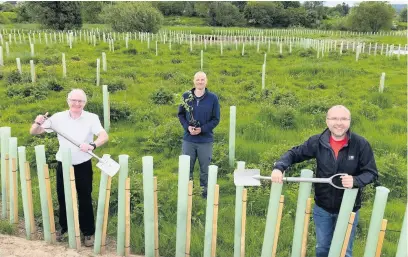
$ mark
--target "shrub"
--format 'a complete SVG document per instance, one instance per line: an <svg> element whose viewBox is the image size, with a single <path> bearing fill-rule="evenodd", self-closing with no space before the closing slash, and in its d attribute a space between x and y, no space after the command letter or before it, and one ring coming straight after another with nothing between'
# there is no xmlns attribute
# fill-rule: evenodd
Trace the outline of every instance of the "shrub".
<svg viewBox="0 0 408 257"><path fill-rule="evenodd" d="M7 83L8 85L20 83L22 82L22 77L18 70L14 70L8 74L7 77Z"/></svg>
<svg viewBox="0 0 408 257"><path fill-rule="evenodd" d="M295 115L295 111L291 108L279 108L273 117L273 122L283 129L291 129L296 128Z"/></svg>
<svg viewBox="0 0 408 257"><path fill-rule="evenodd" d="M127 54L136 55L138 53L137 49L132 49L134 48L130 49L123 50L123 53Z"/></svg>
<svg viewBox="0 0 408 257"><path fill-rule="evenodd" d="M123 81L121 80L115 80L111 82L104 82L104 84L108 85L108 91L112 93L114 93L118 91L122 91L127 89L127 87Z"/></svg>
<svg viewBox="0 0 408 257"><path fill-rule="evenodd" d="M150 97L153 102L154 103L158 105L171 104L175 103L174 102L174 97L172 93L168 90L162 87L163 88L160 88L151 95Z"/></svg>
<svg viewBox="0 0 408 257"><path fill-rule="evenodd" d="M391 108L392 104L391 103L392 101L389 95L382 93L377 93L379 92L375 93L374 93L371 98L371 102L376 105L383 109L390 108Z"/></svg>
<svg viewBox="0 0 408 257"><path fill-rule="evenodd" d="M101 16L103 20L107 23L111 25L113 30L122 32L125 31L139 31L156 33L160 28L163 21L163 15L149 3L143 2L120 2L114 5L108 5L104 7Z"/></svg>
<svg viewBox="0 0 408 257"><path fill-rule="evenodd" d="M50 90L58 92L62 91L65 88L55 79L51 79L49 80L48 80L42 83L42 84L44 87L49 89Z"/></svg>
<svg viewBox="0 0 408 257"><path fill-rule="evenodd" d="M33 100L37 100L44 99L47 97L48 92L46 87L30 84L22 84L24 85L19 85L11 86L7 88L7 96L14 98L16 97L21 98L29 98Z"/></svg>
<svg viewBox="0 0 408 257"><path fill-rule="evenodd" d="M378 114L381 113L381 108L378 107L378 106L365 101L363 101L360 108L359 113L360 114L366 118L373 121L377 120Z"/></svg>
<svg viewBox="0 0 408 257"><path fill-rule="evenodd" d="M111 102L110 109L110 120L114 122L116 122L122 120L126 121L132 119L132 112L128 103L124 102L117 103L115 102ZM101 102L97 102L94 100L89 100L85 108L88 111L94 113L98 115L102 123L104 123L103 116L104 118L103 111L103 106Z"/></svg>

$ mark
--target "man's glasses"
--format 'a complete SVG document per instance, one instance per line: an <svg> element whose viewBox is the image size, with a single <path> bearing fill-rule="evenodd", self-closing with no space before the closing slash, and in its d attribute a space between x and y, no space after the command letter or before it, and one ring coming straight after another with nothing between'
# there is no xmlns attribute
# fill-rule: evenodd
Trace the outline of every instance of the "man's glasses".
<svg viewBox="0 0 408 257"><path fill-rule="evenodd" d="M339 121L343 122L350 121L350 118L342 117L341 118L337 117L328 117L325 119L332 121Z"/></svg>
<svg viewBox="0 0 408 257"><path fill-rule="evenodd" d="M71 99L67 99L72 103L84 104L85 102L85 100Z"/></svg>

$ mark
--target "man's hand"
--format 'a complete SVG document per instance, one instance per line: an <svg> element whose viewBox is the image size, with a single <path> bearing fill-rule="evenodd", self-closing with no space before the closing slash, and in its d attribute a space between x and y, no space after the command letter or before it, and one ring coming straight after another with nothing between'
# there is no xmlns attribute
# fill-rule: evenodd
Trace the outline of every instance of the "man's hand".
<svg viewBox="0 0 408 257"><path fill-rule="evenodd" d="M282 183L283 181L283 176L282 172L278 169L274 169L271 174L271 178L272 182Z"/></svg>
<svg viewBox="0 0 408 257"><path fill-rule="evenodd" d="M202 128L198 127L189 126L188 129L191 135L197 135L201 133L201 129Z"/></svg>
<svg viewBox="0 0 408 257"><path fill-rule="evenodd" d="M80 150L84 152L88 152L90 149L91 151L95 148L94 147L86 143L82 143L80 146Z"/></svg>
<svg viewBox="0 0 408 257"><path fill-rule="evenodd" d="M38 125L40 126L44 123L47 118L48 114L48 112L44 115L39 115L36 117L34 122Z"/></svg>
<svg viewBox="0 0 408 257"><path fill-rule="evenodd" d="M343 176L341 176L342 184L343 187L348 188L352 188L353 186L353 176L347 175Z"/></svg>

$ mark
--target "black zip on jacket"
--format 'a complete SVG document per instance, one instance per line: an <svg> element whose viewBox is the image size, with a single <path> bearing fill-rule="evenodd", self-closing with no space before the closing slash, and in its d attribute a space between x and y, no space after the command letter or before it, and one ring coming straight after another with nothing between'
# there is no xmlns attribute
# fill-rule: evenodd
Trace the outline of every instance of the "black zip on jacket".
<svg viewBox="0 0 408 257"><path fill-rule="evenodd" d="M331 147L329 141L331 134L330 130L326 129L322 134L318 134L311 137L301 145L294 147L283 155L280 160L275 163L274 168L283 171L287 169L290 165L314 158L316 159L317 163L316 178L327 178L339 173L346 173L353 176L353 188L359 188L353 211L357 211L361 206L361 198L362 188L366 185L373 182L378 176L378 173L372 149L370 145L366 139L356 134L349 131L347 132L348 140L347 144L339 151L337 159L335 157L334 152ZM315 203L320 207L331 213L337 213L339 212L344 190L335 188L328 184L314 183L315 195Z"/></svg>

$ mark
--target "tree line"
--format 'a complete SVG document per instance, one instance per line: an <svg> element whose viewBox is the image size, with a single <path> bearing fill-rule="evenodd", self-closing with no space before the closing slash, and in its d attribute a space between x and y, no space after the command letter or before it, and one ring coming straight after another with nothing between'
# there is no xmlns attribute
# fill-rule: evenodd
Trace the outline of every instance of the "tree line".
<svg viewBox="0 0 408 257"><path fill-rule="evenodd" d="M149 2L107 2L99 1L77 2L51 1L37 2L19 2L14 6L8 3L0 4L0 23L11 23L37 22L48 28L60 30L81 28L83 23L101 23L110 24L115 31L134 31L157 32L163 23L165 16L202 17L210 26L237 27L246 26L264 28L281 28L296 27L373 32L392 29L394 18L403 22L407 22L407 7L398 16L390 4L386 2L362 2L356 6L351 7L344 2L333 7L324 6L322 1L306 1L302 3L295 1L268 2L264 1L257 2L253 1L211 2L177 1Z"/></svg>

